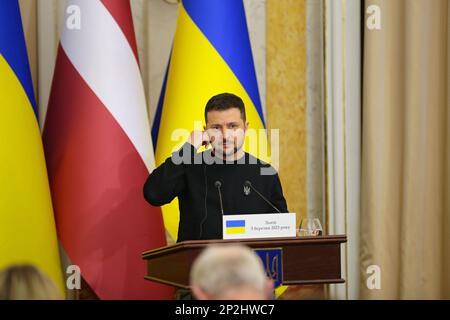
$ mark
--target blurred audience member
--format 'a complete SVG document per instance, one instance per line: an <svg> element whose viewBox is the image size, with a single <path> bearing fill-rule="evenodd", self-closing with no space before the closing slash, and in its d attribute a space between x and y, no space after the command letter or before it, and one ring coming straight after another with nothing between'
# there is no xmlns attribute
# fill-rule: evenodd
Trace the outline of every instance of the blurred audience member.
<svg viewBox="0 0 450 320"><path fill-rule="evenodd" d="M273 282L266 276L261 259L248 247L237 245L219 245L212 246L204 250L195 261L191 270L190 280L192 293L198 300L263 300L270 299L273 295Z"/></svg>
<svg viewBox="0 0 450 320"><path fill-rule="evenodd" d="M54 300L63 299L58 289L52 281L43 273L35 267L31 265L14 265L1 271L0 272L0 300Z"/></svg>

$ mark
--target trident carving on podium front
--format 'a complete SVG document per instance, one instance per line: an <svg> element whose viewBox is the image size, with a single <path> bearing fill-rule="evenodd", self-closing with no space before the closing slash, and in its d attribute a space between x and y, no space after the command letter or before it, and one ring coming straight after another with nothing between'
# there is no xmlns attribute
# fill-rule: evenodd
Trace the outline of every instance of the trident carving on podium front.
<svg viewBox="0 0 450 320"><path fill-rule="evenodd" d="M266 274L276 282L280 281L279 280L279 273L278 260L278 256L274 256L271 260L269 253L266 253Z"/></svg>
<svg viewBox="0 0 450 320"><path fill-rule="evenodd" d="M282 284L282 248L278 249L256 249L255 251L261 259L265 268L266 273L274 282L274 286L277 287Z"/></svg>

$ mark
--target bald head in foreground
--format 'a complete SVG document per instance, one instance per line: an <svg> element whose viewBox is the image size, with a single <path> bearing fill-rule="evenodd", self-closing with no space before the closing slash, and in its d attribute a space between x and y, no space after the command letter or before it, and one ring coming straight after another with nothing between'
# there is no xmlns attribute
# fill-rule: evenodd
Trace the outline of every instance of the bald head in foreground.
<svg viewBox="0 0 450 320"><path fill-rule="evenodd" d="M192 292L197 299L202 300L266 300L271 298L273 293L273 281L267 277L260 259L252 250L247 247L239 245L217 245L209 247L203 251L195 261L191 270L190 280Z"/></svg>

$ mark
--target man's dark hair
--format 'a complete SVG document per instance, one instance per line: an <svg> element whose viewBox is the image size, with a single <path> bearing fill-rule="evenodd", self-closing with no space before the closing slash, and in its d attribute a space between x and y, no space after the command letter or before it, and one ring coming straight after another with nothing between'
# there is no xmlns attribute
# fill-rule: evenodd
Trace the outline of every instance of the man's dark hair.
<svg viewBox="0 0 450 320"><path fill-rule="evenodd" d="M207 113L211 111L221 111L226 110L231 108L235 108L239 109L242 118L245 123L246 117L245 108L244 104L241 98L233 94L229 93L221 93L210 98L206 105L205 110L205 121L207 124Z"/></svg>

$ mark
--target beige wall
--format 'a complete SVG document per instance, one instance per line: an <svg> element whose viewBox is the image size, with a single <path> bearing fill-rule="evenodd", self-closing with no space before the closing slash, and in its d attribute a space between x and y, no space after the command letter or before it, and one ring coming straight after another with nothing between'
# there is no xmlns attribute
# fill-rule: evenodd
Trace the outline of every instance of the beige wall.
<svg viewBox="0 0 450 320"><path fill-rule="evenodd" d="M267 101L267 129L279 129L280 145L280 162L279 173L290 211L297 213L297 220L301 216L305 216L307 207L306 186L306 97L305 89L306 85L306 0L268 0L266 9L267 55L266 61Z"/></svg>

